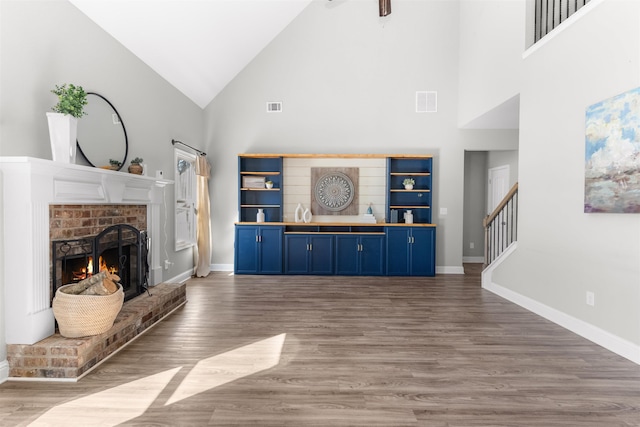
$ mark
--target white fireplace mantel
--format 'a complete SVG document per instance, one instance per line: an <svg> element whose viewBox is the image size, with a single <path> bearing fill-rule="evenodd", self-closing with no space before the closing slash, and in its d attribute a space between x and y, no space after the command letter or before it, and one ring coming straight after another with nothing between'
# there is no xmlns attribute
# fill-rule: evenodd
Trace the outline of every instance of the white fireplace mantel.
<svg viewBox="0 0 640 427"><path fill-rule="evenodd" d="M173 182L149 177L73 164L67 164L29 157L0 157L0 169L3 192L3 202L2 206L4 238L4 305L7 344L33 344L53 334L56 328L51 307L49 255L49 204L147 204L147 230L150 237L150 286L162 282L162 269L159 262L160 246L160 208L164 199L164 187Z"/></svg>

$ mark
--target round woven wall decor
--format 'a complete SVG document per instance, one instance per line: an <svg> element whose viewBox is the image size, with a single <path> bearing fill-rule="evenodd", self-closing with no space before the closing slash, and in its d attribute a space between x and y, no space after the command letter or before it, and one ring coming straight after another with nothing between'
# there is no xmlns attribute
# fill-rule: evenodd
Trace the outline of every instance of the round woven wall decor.
<svg viewBox="0 0 640 427"><path fill-rule="evenodd" d="M345 209L350 205L354 198L354 185L351 179L345 173L335 171L322 175L317 181L314 190L315 200L321 207L329 211L337 212Z"/></svg>

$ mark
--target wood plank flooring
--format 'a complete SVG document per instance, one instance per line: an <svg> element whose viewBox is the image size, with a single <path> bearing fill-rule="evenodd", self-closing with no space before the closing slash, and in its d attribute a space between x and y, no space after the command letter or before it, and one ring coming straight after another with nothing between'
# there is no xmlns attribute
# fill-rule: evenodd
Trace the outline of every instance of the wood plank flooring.
<svg viewBox="0 0 640 427"><path fill-rule="evenodd" d="M77 383L42 383L6 382L0 385L0 425L131 426L439 426L640 426L640 367L480 288L477 266L469 275L439 275L434 278L259 276L230 276L226 273L212 273L208 278L190 280L187 287L188 303Z"/></svg>

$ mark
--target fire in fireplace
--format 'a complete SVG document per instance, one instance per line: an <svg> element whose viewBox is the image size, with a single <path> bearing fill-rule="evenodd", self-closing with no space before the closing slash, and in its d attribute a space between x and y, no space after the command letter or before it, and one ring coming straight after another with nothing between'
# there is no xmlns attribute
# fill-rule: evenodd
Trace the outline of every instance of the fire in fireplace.
<svg viewBox="0 0 640 427"><path fill-rule="evenodd" d="M59 286L79 281L106 269L120 277L126 301L146 291L148 286L148 242L147 233L127 224L109 226L96 236L69 240L57 240L52 242L52 298Z"/></svg>

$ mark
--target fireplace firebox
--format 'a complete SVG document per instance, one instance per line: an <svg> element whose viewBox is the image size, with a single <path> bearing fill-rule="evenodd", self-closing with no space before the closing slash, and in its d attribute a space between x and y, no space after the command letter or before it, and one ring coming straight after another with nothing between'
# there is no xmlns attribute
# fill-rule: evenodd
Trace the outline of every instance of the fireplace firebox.
<svg viewBox="0 0 640 427"><path fill-rule="evenodd" d="M148 261L148 240L147 233L127 224L120 224L107 227L96 236L65 240L56 240L52 242L52 299L59 286L80 281L105 269L120 277L126 301L147 291L149 270Z"/></svg>

